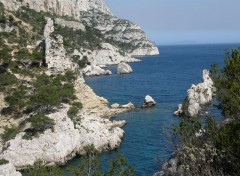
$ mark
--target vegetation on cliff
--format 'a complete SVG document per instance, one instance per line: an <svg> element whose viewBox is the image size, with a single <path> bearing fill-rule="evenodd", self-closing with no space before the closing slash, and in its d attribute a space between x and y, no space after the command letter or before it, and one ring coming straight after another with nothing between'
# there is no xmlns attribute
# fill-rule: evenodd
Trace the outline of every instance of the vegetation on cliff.
<svg viewBox="0 0 240 176"><path fill-rule="evenodd" d="M240 111L239 107L240 101L240 58L240 49L235 49L226 54L225 65L222 69L218 69L217 64L213 65L211 72L211 77L213 78L217 92L217 97L220 103L225 119L220 125L216 123L213 117L205 117L205 123L200 123L198 119L192 118L183 118L179 126L174 126L175 138L179 145L175 153L175 158L177 161L177 169L175 174L192 175L239 175L240 159L240 119L239 115ZM167 173L169 171L163 170Z"/></svg>

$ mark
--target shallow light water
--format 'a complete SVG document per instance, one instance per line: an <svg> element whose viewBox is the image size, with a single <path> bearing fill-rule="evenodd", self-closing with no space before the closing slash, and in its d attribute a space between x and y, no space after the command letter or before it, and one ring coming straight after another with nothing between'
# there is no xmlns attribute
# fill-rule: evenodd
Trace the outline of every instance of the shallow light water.
<svg viewBox="0 0 240 176"><path fill-rule="evenodd" d="M145 95L150 95L158 102L157 106L153 108L141 109L128 113L116 115L113 119L126 120L127 124L124 128L125 132L125 136L119 149L101 154L101 158L103 162L103 168L105 168L109 160L115 157L118 152L122 153L134 167L138 175L151 175L160 169L160 165L156 161L157 156L165 160L173 153L171 146L167 141L166 135L166 131L171 129L172 125L179 122L180 118L172 115L178 104L182 102L186 95L186 90L194 83L202 82L202 69L209 69L212 64L216 63L220 66L224 65L225 49L231 49L240 46L237 44L211 44L206 45L193 45L171 46L159 46L160 55L151 57L141 57L142 62L130 64L133 69L133 73L128 75L116 75L116 66L109 67L112 71L114 75L108 76L90 77L86 78L86 83L95 91L97 95L102 96L108 99L110 104L116 103L125 104L129 101L133 102L137 107L143 103ZM209 109L210 113L214 115L218 118L221 118L221 114L218 110L211 106ZM67 164L69 165L77 165L80 158L75 158Z"/></svg>

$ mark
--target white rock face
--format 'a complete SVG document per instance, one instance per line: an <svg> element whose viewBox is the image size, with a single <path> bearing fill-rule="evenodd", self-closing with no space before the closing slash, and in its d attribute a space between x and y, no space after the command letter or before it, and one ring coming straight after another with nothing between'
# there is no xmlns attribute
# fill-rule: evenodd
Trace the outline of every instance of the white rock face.
<svg viewBox="0 0 240 176"><path fill-rule="evenodd" d="M34 138L31 140L26 140L22 139L24 132L19 133L15 138L7 142L8 148L0 153L0 158L4 158L14 165L18 169L22 169L34 164L38 160L42 160L47 164L52 163L56 163L60 165L71 159L78 153L84 153L84 147L93 144L99 151L106 150L111 150L119 146L124 133L124 131L120 128L125 125L126 121L112 121L109 119L101 117L108 117L114 114L127 111L129 109L109 109L107 100L101 97L96 96L92 89L85 84L83 79L79 78L75 83L76 95L79 100L82 100L83 108L78 115L79 121L75 125L67 115L67 113L69 106L65 105L55 113L48 115L48 116L55 121L54 130L49 129L44 132L44 134L40 134L38 138Z"/></svg>
<svg viewBox="0 0 240 176"><path fill-rule="evenodd" d="M0 176L21 176L22 174L20 172L16 171L16 169L12 163L7 163L9 164L0 165Z"/></svg>
<svg viewBox="0 0 240 176"><path fill-rule="evenodd" d="M146 96L145 97L144 103L141 107L145 108L143 107L151 107L156 105L157 103L156 102L151 96L148 95Z"/></svg>
<svg viewBox="0 0 240 176"><path fill-rule="evenodd" d="M5 159L14 164L18 169L22 168L26 168L27 166L32 165L39 159L44 161L48 163L55 162L59 164L64 164L67 157L77 150L78 143L80 139L78 130L74 129L74 125L72 121L67 117L67 112L68 108L66 107L53 114L49 115L50 118L54 120L56 124L54 127L54 133L51 129L47 130L37 138L33 138L32 140L23 140L22 137L24 134L23 132L18 134L15 139L9 141L7 145L9 146L6 150L1 153L0 156Z"/></svg>
<svg viewBox="0 0 240 176"><path fill-rule="evenodd" d="M133 58L130 54L124 53L121 56L119 49L108 43L102 43L100 49L93 51L93 53L87 56L89 59L89 61L97 65L107 65L118 64L121 62L137 62L141 60Z"/></svg>
<svg viewBox="0 0 240 176"><path fill-rule="evenodd" d="M132 69L130 66L131 65L126 64L128 63L122 62L119 64L118 63L117 69L117 73L120 74L128 74L134 71Z"/></svg>
<svg viewBox="0 0 240 176"><path fill-rule="evenodd" d="M182 104L180 104L179 103L178 108L174 113L175 116L180 116L182 113L183 115Z"/></svg>
<svg viewBox="0 0 240 176"><path fill-rule="evenodd" d="M134 104L131 102L128 103L124 105L121 105L117 103L112 104L111 107L112 108L116 108L114 109L121 108L125 108L130 109L130 110L135 108Z"/></svg>
<svg viewBox="0 0 240 176"><path fill-rule="evenodd" d="M153 98L151 96L147 95L145 98L145 101L143 102L148 103L155 102Z"/></svg>
<svg viewBox="0 0 240 176"><path fill-rule="evenodd" d="M122 108L126 108L133 109L135 108L133 103L131 102L130 102L127 104L119 106Z"/></svg>
<svg viewBox="0 0 240 176"><path fill-rule="evenodd" d="M24 6L29 6L29 8L33 9L39 12L41 11L45 12L49 12L60 16L69 16L74 18L78 20L80 17L80 11L84 11L95 10L108 14L112 14L106 6L103 0L50 0L52 1L46 0L22 0L22 3L18 0L0 0L4 5L6 9L13 11L16 11L19 7Z"/></svg>
<svg viewBox="0 0 240 176"><path fill-rule="evenodd" d="M44 37L45 39L49 38L51 33L54 32L54 24L52 19L50 18L46 18L47 22L47 23L44 28Z"/></svg>
<svg viewBox="0 0 240 176"><path fill-rule="evenodd" d="M158 48L152 43L148 40L145 34L138 25L135 24L127 20L120 19L116 17L110 15L98 13L92 14L88 12L83 12L82 15L81 21L100 30L103 35L108 39L113 40L113 41L122 43L122 44L126 46L124 47L125 51L126 52L132 55L138 56L141 55L158 55L159 53Z"/></svg>
<svg viewBox="0 0 240 176"><path fill-rule="evenodd" d="M85 27L82 23L74 21L67 21L63 19L59 18L56 18L54 22L62 27L66 27L73 28L75 30L80 30L85 31Z"/></svg>
<svg viewBox="0 0 240 176"><path fill-rule="evenodd" d="M50 74L56 74L63 73L68 70L72 70L76 67L70 60L66 55L66 53L65 49L63 45L63 37L60 35L56 35L58 36L51 37L50 34L54 31L53 20L49 18L47 21L47 25L46 23L44 30L45 44L45 56L46 64L48 65L49 73Z"/></svg>
<svg viewBox="0 0 240 176"><path fill-rule="evenodd" d="M46 46L45 57L48 68L52 74L58 73L62 73L68 70L72 70L74 67L73 63L72 63L68 57L66 57L66 52L64 47L63 46L63 39L61 35L57 35L56 37L50 37L45 40Z"/></svg>
<svg viewBox="0 0 240 176"><path fill-rule="evenodd" d="M87 76L95 76L106 75L110 75L112 74L110 70L105 70L98 66L94 65L88 65L83 69L82 70L83 74Z"/></svg>
<svg viewBox="0 0 240 176"><path fill-rule="evenodd" d="M213 82L209 75L209 71L207 70L203 70L203 82L196 85L193 84L189 90L188 88L187 95L187 102L188 106L186 114L190 116L196 116L204 105L211 102L213 97L213 93L214 87Z"/></svg>

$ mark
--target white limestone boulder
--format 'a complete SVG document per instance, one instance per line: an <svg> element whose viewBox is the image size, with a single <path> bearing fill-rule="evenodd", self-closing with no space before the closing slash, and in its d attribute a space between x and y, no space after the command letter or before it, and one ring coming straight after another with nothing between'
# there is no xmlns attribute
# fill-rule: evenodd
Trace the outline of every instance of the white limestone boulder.
<svg viewBox="0 0 240 176"><path fill-rule="evenodd" d="M123 62L119 64L118 63L117 69L117 73L120 74L128 74L133 72L132 67L131 69L130 65L126 64L128 63Z"/></svg>
<svg viewBox="0 0 240 176"><path fill-rule="evenodd" d="M8 164L0 165L0 176L22 176L22 174L20 172L16 171L16 169L12 163L6 163Z"/></svg>
<svg viewBox="0 0 240 176"><path fill-rule="evenodd" d="M157 104L156 101L150 96L148 95L146 96L145 97L144 103L141 107L143 108L148 107L152 107L156 105Z"/></svg>
<svg viewBox="0 0 240 176"><path fill-rule="evenodd" d="M89 76L95 76L106 75L110 75L113 73L109 70L105 70L98 66L94 65L87 65L82 71L84 75Z"/></svg>
<svg viewBox="0 0 240 176"><path fill-rule="evenodd" d="M182 105L183 104L179 104L178 107L178 108L174 113L175 116L179 116L183 114Z"/></svg>

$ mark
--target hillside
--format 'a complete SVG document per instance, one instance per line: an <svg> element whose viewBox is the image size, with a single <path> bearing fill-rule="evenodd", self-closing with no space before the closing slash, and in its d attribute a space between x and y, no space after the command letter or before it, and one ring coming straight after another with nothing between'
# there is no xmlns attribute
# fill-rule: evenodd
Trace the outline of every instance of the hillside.
<svg viewBox="0 0 240 176"><path fill-rule="evenodd" d="M119 146L124 133L121 128L126 121L111 121L110 118L112 114L128 111L131 107L120 109L109 109L107 100L98 96L85 84L83 76L85 67L90 64L92 68L97 68L104 70L98 66L116 64L123 62L135 62L140 60L134 58L135 55L152 55L159 54L158 49L148 40L139 26L127 20L123 20L113 16L102 0L85 1L73 0L40 1L30 0L0 0L0 90L0 108L1 114L0 125L1 143L0 147L1 151L0 156L1 161L0 174L20 175L13 168L23 169L32 165L39 159L47 163L55 163L61 165L72 158L78 153L83 153L84 147L92 144L99 150L111 150Z"/></svg>

